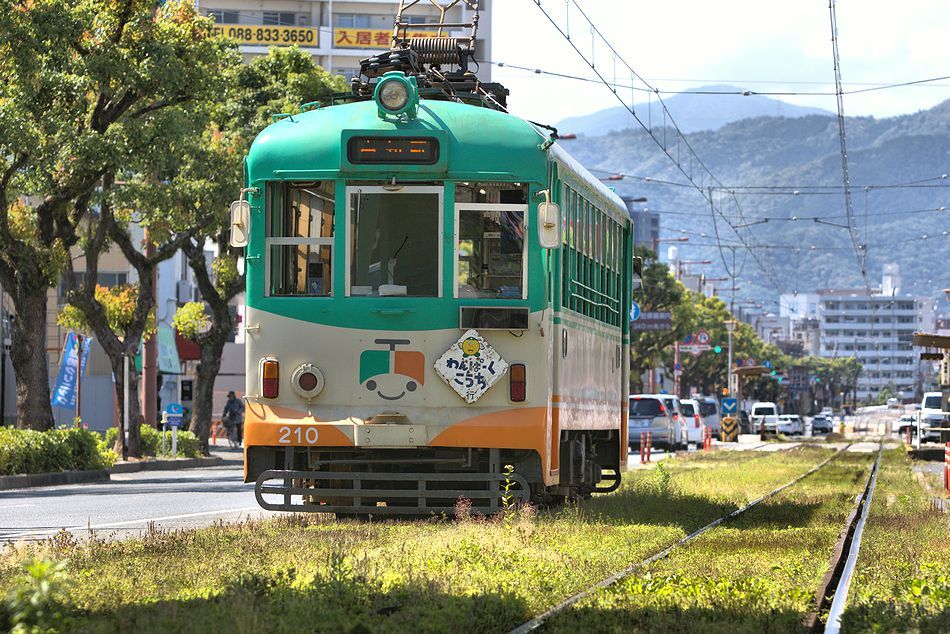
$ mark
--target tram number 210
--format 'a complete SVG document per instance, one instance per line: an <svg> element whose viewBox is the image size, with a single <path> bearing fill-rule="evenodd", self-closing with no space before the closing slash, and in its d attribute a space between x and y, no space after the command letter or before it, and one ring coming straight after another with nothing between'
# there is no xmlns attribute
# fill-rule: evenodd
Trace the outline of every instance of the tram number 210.
<svg viewBox="0 0 950 634"><path fill-rule="evenodd" d="M318 439L318 429L315 427L295 427L281 426L278 431L278 443L288 445L294 444L297 445L313 445L317 443Z"/></svg>

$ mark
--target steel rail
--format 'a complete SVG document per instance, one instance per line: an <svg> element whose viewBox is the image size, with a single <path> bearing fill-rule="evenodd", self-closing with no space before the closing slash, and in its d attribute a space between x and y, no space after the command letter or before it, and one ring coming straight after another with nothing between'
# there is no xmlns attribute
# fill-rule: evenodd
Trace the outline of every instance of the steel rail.
<svg viewBox="0 0 950 634"><path fill-rule="evenodd" d="M865 490L858 504L860 508L860 514L853 526L853 530L848 548L848 553L836 587L826 621L824 632L830 634L839 634L841 627L841 619L847 605L847 600L859 553L864 528L868 515L879 469L883 448L882 441Z"/></svg>
<svg viewBox="0 0 950 634"><path fill-rule="evenodd" d="M669 556L672 552L725 522L731 520L798 483L824 467L848 449L852 443L848 444L820 463L787 483L778 487L728 514L720 517L649 557L634 563L568 598L539 615L509 631L509 634L525 634L538 628L552 617L567 609L596 591L610 586L630 575L634 571Z"/></svg>

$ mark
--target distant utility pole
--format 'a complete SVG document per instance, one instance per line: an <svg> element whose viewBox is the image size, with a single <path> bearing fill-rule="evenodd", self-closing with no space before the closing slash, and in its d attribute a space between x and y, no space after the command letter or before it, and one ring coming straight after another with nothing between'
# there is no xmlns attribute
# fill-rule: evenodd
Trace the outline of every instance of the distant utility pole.
<svg viewBox="0 0 950 634"><path fill-rule="evenodd" d="M2 284L0 284L0 426L6 426L6 359L7 355L6 336L6 328L5 293Z"/></svg>

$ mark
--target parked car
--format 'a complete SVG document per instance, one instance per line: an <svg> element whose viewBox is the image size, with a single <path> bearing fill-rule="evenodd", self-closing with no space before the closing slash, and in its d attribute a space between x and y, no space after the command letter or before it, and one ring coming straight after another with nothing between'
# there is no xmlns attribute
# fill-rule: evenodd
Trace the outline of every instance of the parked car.
<svg viewBox="0 0 950 634"><path fill-rule="evenodd" d="M681 399L680 402L684 423L686 430L687 442L699 444L703 442L703 419L700 413L700 403L693 399Z"/></svg>
<svg viewBox="0 0 950 634"><path fill-rule="evenodd" d="M804 435L804 424L800 416L796 414L787 414L779 416L779 421L777 425L777 432L790 435Z"/></svg>
<svg viewBox="0 0 950 634"><path fill-rule="evenodd" d="M811 426L812 436L821 433L827 434L833 432L833 424L831 418L824 414L819 414L811 419Z"/></svg>
<svg viewBox="0 0 950 634"><path fill-rule="evenodd" d="M720 403L715 397L700 397L697 398L699 405L699 412L703 422L706 426L712 429L714 434L719 434L721 430L721 422Z"/></svg>
<svg viewBox="0 0 950 634"><path fill-rule="evenodd" d="M750 417L750 421L753 433L761 431L764 422L764 429L765 433L776 433L779 418L777 406L771 402L756 402L753 405Z"/></svg>
<svg viewBox="0 0 950 634"><path fill-rule="evenodd" d="M916 434L916 414L905 414L900 416L895 426L895 430L902 438L906 433L909 427L911 434L915 436Z"/></svg>
<svg viewBox="0 0 950 634"><path fill-rule="evenodd" d="M631 448L640 447L642 432L651 432L651 440L652 446L662 446L669 447L671 439L675 438L672 414L659 395L645 394L631 395L629 402L629 420L628 424L629 436L628 443Z"/></svg>
<svg viewBox="0 0 950 634"><path fill-rule="evenodd" d="M896 398L892 397L886 400L886 404L887 408L893 409L900 408L901 404L900 400Z"/></svg>
<svg viewBox="0 0 950 634"><path fill-rule="evenodd" d="M685 449L687 446L686 425L682 415L679 398L673 395L667 394L661 394L659 395L663 400L665 405L672 413L674 428L674 441L670 449L676 449L678 448Z"/></svg>
<svg viewBox="0 0 950 634"><path fill-rule="evenodd" d="M942 409L942 392L926 392L921 402L920 410L919 414L920 418L920 432L922 441L940 441L940 432L933 429L945 426L946 417Z"/></svg>

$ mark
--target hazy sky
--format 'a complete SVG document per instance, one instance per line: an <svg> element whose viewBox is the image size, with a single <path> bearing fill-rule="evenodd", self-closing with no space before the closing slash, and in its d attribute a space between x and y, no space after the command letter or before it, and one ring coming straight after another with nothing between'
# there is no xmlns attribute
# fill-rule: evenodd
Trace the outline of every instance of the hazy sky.
<svg viewBox="0 0 950 634"><path fill-rule="evenodd" d="M639 74L661 90L679 90L721 82L756 91L834 92L834 81L828 0L655 0L648 2L609 0L577 0L593 22ZM846 90L869 87L861 83L886 84L950 75L950 0L839 0L837 7L842 74ZM531 0L493 0L493 61L591 77L592 73ZM512 112L536 120L551 122L620 104L604 86L495 67L492 76L512 91L509 102ZM950 79L933 84L892 89L845 96L846 115L890 116L925 109L950 98ZM571 36L578 47L590 54L592 37L576 11L571 16ZM801 96L779 97L790 102L835 110L835 96ZM612 60L597 48L594 61L612 77ZM566 0L541 0L550 13L563 15ZM628 78L618 70L617 82ZM742 99L738 96L725 96L721 99Z"/></svg>

